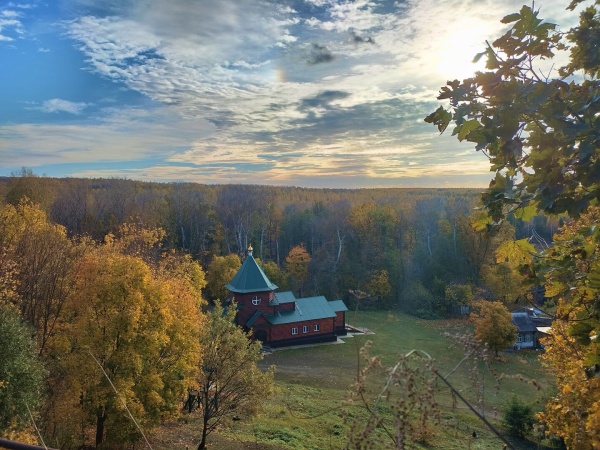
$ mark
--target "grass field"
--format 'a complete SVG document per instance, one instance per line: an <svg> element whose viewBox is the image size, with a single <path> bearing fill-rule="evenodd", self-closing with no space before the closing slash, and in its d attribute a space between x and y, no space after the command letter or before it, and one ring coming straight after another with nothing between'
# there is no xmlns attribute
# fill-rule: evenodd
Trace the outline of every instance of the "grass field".
<svg viewBox="0 0 600 450"><path fill-rule="evenodd" d="M373 333L344 338L344 343L303 348L279 350L265 357L263 364L277 366L276 379L280 393L269 401L261 415L253 420L234 422L231 428L210 436L211 449L286 449L305 450L343 449L347 441L348 431L348 418L360 421L367 418L365 411L357 405L348 403L349 393L356 380L359 361L358 351L368 340L372 343L370 354L379 356L384 367L392 367L399 356L415 349L425 351L433 358L436 369L444 376L453 371L448 379L457 390L475 406L483 384L484 411L487 419L499 426L502 405L513 393L533 404L535 410L541 410L546 398L552 394L552 379L540 366L535 352L502 353L501 360L490 363L492 370L503 376L498 383L480 361L478 368L478 387L474 387L472 365L464 362L456 368L465 353L446 333L464 333L470 327L465 320L426 321L403 315L392 316L381 312L350 312L346 321L354 326L368 328ZM409 448L469 449L501 449L503 444L459 399L454 405L450 390L440 382L437 386L435 397L441 412L441 421L425 444L411 443ZM198 416L191 413L175 423L167 424L152 435L153 449L195 448L199 434ZM515 448L539 448L533 443L512 441ZM382 435L382 448L387 443L386 438Z"/></svg>

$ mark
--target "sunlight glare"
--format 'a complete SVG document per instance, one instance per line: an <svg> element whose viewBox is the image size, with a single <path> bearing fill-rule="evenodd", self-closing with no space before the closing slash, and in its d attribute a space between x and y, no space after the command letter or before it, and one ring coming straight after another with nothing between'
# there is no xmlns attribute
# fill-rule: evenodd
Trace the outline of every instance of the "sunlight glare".
<svg viewBox="0 0 600 450"><path fill-rule="evenodd" d="M452 25L445 34L445 39L440 41L441 44L438 50L437 61L437 69L440 74L447 79L463 79L472 76L478 70L482 70L485 66L484 57L476 64L472 62L476 54L484 51L486 47L485 40L487 34L484 25L475 25L465 22L460 22Z"/></svg>

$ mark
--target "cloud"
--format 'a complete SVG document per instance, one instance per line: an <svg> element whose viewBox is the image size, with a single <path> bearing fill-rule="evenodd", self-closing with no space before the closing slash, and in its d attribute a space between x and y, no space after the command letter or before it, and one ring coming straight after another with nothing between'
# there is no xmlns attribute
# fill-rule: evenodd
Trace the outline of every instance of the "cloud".
<svg viewBox="0 0 600 450"><path fill-rule="evenodd" d="M306 58L306 62L311 65L323 63L327 63L332 61L336 58L326 46L315 43L313 43L310 48L309 52Z"/></svg>
<svg viewBox="0 0 600 450"><path fill-rule="evenodd" d="M299 109L303 110L310 108L325 107L329 106L331 102L342 99L346 98L350 95L348 92L329 90L328 91L324 91L315 96L310 98L306 98L302 99Z"/></svg>
<svg viewBox="0 0 600 450"><path fill-rule="evenodd" d="M72 102L67 100L55 98L43 102L41 106L34 108L47 113L57 113L64 112L77 115L77 114L81 114L84 109L89 105L82 102Z"/></svg>
<svg viewBox="0 0 600 450"><path fill-rule="evenodd" d="M131 177L181 178L211 182L256 182L307 185L321 179L334 184L365 177L367 185L403 183L403 179L420 176L433 180L437 172L456 183L462 170L470 180L476 177L472 169L487 171L485 160L478 166L479 154L447 137L440 137L433 127L423 123L423 117L437 108L436 94L447 79L471 74L477 67L469 62L485 46L484 41L498 36L504 26L499 21L503 14L520 9L518 0L448 0L366 1L312 0L288 2L273 0L69 0L81 14L63 23L66 35L85 59L85 69L107 83L142 94L158 107L144 112L126 107L91 116L92 105L53 99L36 106L43 112L70 112L69 125L24 124L4 127L0 132L10 137L10 147L24 152L22 157L7 150L0 157L22 166L32 147L37 149L41 160L53 165L71 160L82 164L93 161L95 151L103 161L154 160L140 169L127 169ZM102 171L77 171L91 176L118 175L118 166ZM560 0L545 0L544 7L557 12Z"/></svg>
<svg viewBox="0 0 600 450"><path fill-rule="evenodd" d="M23 26L18 18L19 14L14 11L8 10L2 10L0 13L0 41L13 41L15 36L20 36L23 32ZM14 34L10 37L9 33Z"/></svg>
<svg viewBox="0 0 600 450"><path fill-rule="evenodd" d="M369 44L375 44L375 40L371 37L364 37L356 33L356 31L352 30L350 32L351 39L353 43L358 44L366 43Z"/></svg>
<svg viewBox="0 0 600 450"><path fill-rule="evenodd" d="M129 108L106 108L100 116L83 121L64 124L25 123L0 126L0 159L3 167L32 166L32 160L39 164L94 163L94 162L135 161L142 162L148 159L166 159L178 152L183 152L192 147L196 139L211 135L215 131L213 126L203 119L183 117L172 107L165 106L147 109Z"/></svg>

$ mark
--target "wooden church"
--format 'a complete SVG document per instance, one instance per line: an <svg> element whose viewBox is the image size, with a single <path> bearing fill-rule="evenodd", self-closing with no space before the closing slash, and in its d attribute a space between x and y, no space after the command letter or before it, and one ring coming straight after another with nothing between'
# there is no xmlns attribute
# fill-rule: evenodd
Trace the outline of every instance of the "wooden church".
<svg viewBox="0 0 600 450"><path fill-rule="evenodd" d="M342 300L329 301L323 296L303 298L295 298L292 292L275 292L279 288L270 281L252 255L252 247L250 247L243 264L230 283L226 286L237 306L236 323L247 330L252 330L255 338L272 347L276 347L336 341L338 335L346 335L345 322L345 314L347 308Z"/></svg>

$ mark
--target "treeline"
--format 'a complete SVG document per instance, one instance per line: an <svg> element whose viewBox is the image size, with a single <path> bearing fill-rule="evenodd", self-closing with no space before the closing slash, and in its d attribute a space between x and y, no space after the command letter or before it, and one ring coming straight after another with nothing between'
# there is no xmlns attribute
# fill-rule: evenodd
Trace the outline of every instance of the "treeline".
<svg viewBox="0 0 600 450"><path fill-rule="evenodd" d="M269 267L281 288L299 290L304 295L322 294L331 299L342 298L352 307L359 297L367 307L400 309L423 316L434 317L454 313L457 305L478 290L480 295L507 301L516 299L520 292L509 270L495 258L495 249L508 238L532 237L539 246L549 242L558 224L540 216L526 222L514 218L488 234L476 231L478 189L315 189L245 185L204 185L192 183L155 183L118 179L57 179L37 176L26 168L17 176L0 179L0 194L5 203L15 205L24 197L39 205L53 223L64 226L69 237L85 236L99 243L126 223L164 230L163 247L187 253L206 270L217 257L233 254L242 256L250 244L254 247L254 255ZM286 257L300 245L309 253L308 275L299 281L286 267ZM220 288L204 290L208 297ZM281 272L273 273L273 266Z"/></svg>

